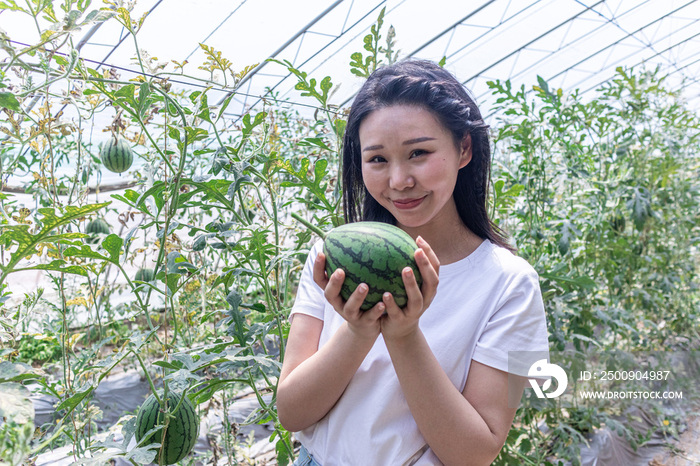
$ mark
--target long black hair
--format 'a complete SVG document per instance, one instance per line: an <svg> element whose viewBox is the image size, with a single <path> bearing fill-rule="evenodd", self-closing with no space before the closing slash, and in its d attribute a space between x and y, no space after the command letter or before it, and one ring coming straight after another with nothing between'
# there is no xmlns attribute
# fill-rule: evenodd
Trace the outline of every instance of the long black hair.
<svg viewBox="0 0 700 466"><path fill-rule="evenodd" d="M372 111L394 105L415 105L429 110L452 135L454 143L459 150L465 137L471 136L472 160L459 171L453 195L458 213L463 223L477 236L512 250L501 230L488 218L487 199L490 178L491 156L488 129L476 104L462 84L450 73L431 61L410 59L398 62L378 69L370 75L355 98L349 114L344 137L342 179L345 222L365 220L378 221L395 225L397 220L370 195L365 186L362 174L359 129L362 122Z"/></svg>

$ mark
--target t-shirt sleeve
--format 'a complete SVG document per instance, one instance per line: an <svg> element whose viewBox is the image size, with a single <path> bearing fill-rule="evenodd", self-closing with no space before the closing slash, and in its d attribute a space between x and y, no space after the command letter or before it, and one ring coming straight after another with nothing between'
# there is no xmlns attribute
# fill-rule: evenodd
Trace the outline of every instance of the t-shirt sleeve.
<svg viewBox="0 0 700 466"><path fill-rule="evenodd" d="M322 248L323 241L319 240L312 247L307 257L301 276L297 291L295 300L290 313L290 321L295 314L305 314L323 320L326 301L323 290L313 281L313 265L315 260Z"/></svg>
<svg viewBox="0 0 700 466"><path fill-rule="evenodd" d="M532 268L520 273L514 278L501 297L499 303L484 328L478 340L472 359L488 366L517 375L526 376L531 365L536 361L543 359L549 359L546 321L538 276Z"/></svg>

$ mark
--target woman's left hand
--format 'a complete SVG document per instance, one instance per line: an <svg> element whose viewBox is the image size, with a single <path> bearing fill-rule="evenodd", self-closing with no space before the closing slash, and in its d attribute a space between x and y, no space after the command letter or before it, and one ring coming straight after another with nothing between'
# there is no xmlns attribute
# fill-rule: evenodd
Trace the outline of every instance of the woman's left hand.
<svg viewBox="0 0 700 466"><path fill-rule="evenodd" d="M422 286L419 287L412 269L407 266L402 272L402 277L408 298L406 306L402 309L396 304L390 292L383 295L383 301L386 307L386 313L381 319L381 332L385 340L397 338L402 338L411 334L418 330L419 319L435 297L439 280L439 270L440 264L436 255L430 246L420 235L416 242L419 247L414 256L422 277Z"/></svg>

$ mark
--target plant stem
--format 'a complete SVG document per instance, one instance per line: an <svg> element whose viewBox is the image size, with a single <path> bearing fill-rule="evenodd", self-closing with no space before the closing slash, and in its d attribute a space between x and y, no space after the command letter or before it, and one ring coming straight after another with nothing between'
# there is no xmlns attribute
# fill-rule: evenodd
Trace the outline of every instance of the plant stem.
<svg viewBox="0 0 700 466"><path fill-rule="evenodd" d="M323 239L325 239L325 237L327 233L322 230L316 226L304 219L296 213L291 211L290 216L291 216L298 221L304 225Z"/></svg>

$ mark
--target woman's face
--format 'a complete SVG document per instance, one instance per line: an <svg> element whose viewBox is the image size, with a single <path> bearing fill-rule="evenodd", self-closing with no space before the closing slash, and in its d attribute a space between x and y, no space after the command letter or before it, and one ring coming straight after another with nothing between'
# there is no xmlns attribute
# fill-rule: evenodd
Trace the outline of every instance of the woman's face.
<svg viewBox="0 0 700 466"><path fill-rule="evenodd" d="M373 111L360 123L359 132L363 179L368 192L396 218L399 226L414 228L430 224L438 226L453 224L458 215L454 204L453 193L459 169L467 165L471 159L471 142L469 137L464 139L459 150L455 145L452 135L428 109L419 106L395 105Z"/></svg>

